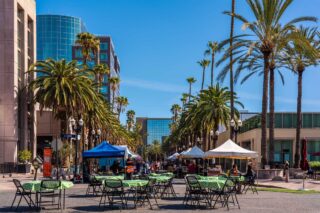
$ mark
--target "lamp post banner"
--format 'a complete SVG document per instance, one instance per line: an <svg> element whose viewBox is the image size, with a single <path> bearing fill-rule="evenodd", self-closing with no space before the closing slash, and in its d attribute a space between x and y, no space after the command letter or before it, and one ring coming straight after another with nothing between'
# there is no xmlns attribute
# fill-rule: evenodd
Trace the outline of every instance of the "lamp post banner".
<svg viewBox="0 0 320 213"><path fill-rule="evenodd" d="M43 163L43 177L49 177L51 176L52 162L51 164L52 156L52 148L46 147L45 147L43 151L44 158Z"/></svg>

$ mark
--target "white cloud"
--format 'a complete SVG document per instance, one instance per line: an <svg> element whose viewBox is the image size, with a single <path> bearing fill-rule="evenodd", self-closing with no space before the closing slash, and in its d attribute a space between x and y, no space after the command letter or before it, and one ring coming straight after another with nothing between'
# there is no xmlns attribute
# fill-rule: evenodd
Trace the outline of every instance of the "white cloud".
<svg viewBox="0 0 320 213"><path fill-rule="evenodd" d="M185 86L181 86L173 84L170 84L162 82L149 81L138 79L124 79L121 81L121 85L127 86L130 87L135 87L145 89L149 89L162 92L177 93L183 93L187 91L187 87Z"/></svg>

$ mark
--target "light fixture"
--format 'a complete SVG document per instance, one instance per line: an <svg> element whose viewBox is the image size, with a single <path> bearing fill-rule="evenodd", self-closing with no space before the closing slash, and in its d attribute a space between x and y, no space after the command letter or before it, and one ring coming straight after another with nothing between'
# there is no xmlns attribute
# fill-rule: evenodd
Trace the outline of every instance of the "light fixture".
<svg viewBox="0 0 320 213"><path fill-rule="evenodd" d="M234 127L235 126L235 122L234 119L231 119L230 124L231 127Z"/></svg>
<svg viewBox="0 0 320 213"><path fill-rule="evenodd" d="M91 134L94 135L96 134L94 133L96 133L94 129L92 129Z"/></svg>
<svg viewBox="0 0 320 213"><path fill-rule="evenodd" d="M84 123L82 118L80 118L79 122L79 126L82 127Z"/></svg>
<svg viewBox="0 0 320 213"><path fill-rule="evenodd" d="M73 127L74 126L76 121L75 120L72 116L70 119L70 123Z"/></svg>
<svg viewBox="0 0 320 213"><path fill-rule="evenodd" d="M219 136L219 131L217 129L215 132L216 137L217 136Z"/></svg>
<svg viewBox="0 0 320 213"><path fill-rule="evenodd" d="M214 131L212 130L210 130L210 136L213 136L214 135Z"/></svg>
<svg viewBox="0 0 320 213"><path fill-rule="evenodd" d="M100 137L101 133L101 129L99 129L101 128L97 129L97 135L99 135Z"/></svg>
<svg viewBox="0 0 320 213"><path fill-rule="evenodd" d="M238 127L242 127L242 122L239 118L238 123Z"/></svg>

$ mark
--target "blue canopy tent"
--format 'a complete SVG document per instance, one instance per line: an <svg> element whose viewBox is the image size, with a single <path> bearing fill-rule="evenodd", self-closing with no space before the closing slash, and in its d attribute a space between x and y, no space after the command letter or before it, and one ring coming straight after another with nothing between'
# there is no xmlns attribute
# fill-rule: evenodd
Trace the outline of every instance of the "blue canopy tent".
<svg viewBox="0 0 320 213"><path fill-rule="evenodd" d="M106 141L103 141L102 143L95 147L87 151L84 151L83 156L85 158L115 158L119 157L123 158L125 155L125 150L122 150L110 144Z"/></svg>
<svg viewBox="0 0 320 213"><path fill-rule="evenodd" d="M107 163L106 158L109 158L110 160L111 161L107 164L111 164L116 158L122 158L122 164L124 165L125 150L122 150L110 144L106 141L103 141L102 143L91 149L83 152L83 158L85 159L94 158L98 158L99 160L99 165L104 164L102 165L106 165ZM89 172L86 168L85 174L88 174Z"/></svg>

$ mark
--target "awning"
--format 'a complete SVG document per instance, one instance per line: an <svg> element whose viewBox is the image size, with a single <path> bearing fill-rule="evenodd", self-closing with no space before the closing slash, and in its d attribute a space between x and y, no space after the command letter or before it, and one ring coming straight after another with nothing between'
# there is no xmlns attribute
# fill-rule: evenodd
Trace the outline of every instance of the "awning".
<svg viewBox="0 0 320 213"><path fill-rule="evenodd" d="M181 153L180 153L179 157L184 158L202 158L204 157L204 153L199 147L195 146L193 147L188 149L188 150Z"/></svg>
<svg viewBox="0 0 320 213"><path fill-rule="evenodd" d="M115 145L113 146L121 150L125 151L125 158L128 158L130 156L132 158L137 158L141 157L139 155L134 153L129 149L127 145Z"/></svg>
<svg viewBox="0 0 320 213"><path fill-rule="evenodd" d="M176 152L176 153L173 154L166 159L170 160L176 160L180 154Z"/></svg>
<svg viewBox="0 0 320 213"><path fill-rule="evenodd" d="M208 151L204 154L204 158L208 159L211 158L224 158L243 159L256 158L258 157L258 153L250 150L245 149L241 147L229 139L224 143L218 147L214 149Z"/></svg>
<svg viewBox="0 0 320 213"><path fill-rule="evenodd" d="M83 156L85 158L108 158L119 157L123 158L125 155L125 151L118 148L110 144L106 141L103 141L102 143L92 149L88 150L89 151L84 151Z"/></svg>

